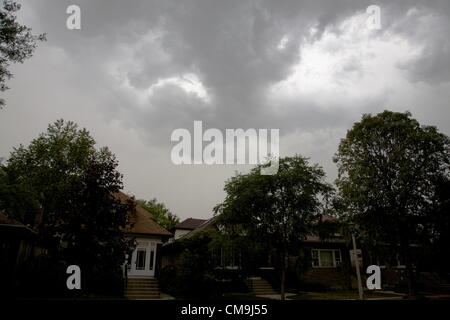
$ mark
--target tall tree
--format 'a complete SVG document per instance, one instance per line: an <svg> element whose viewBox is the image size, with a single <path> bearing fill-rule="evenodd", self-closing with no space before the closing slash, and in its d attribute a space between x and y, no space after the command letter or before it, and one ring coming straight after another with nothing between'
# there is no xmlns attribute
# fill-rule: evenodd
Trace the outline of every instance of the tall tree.
<svg viewBox="0 0 450 320"><path fill-rule="evenodd" d="M432 209L437 190L436 181L443 178L448 180L450 147L449 138L441 133L434 127L421 125L407 113L385 111L374 116L364 115L361 121L354 124L340 144L334 159L338 166L339 173L336 181L347 217L359 228L369 241L387 243L394 247L399 246L407 270L409 294L414 294L414 280L412 266L411 245L416 242L420 242L431 219Z"/></svg>
<svg viewBox="0 0 450 320"><path fill-rule="evenodd" d="M450 200L450 179L448 177L443 177L436 182L437 190L430 214L430 218L425 238L428 243L426 248L429 255L433 270L438 272L443 276L448 277L448 270L450 270Z"/></svg>
<svg viewBox="0 0 450 320"><path fill-rule="evenodd" d="M0 91L2 92L8 89L5 82L13 76L9 69L11 63L23 63L25 59L31 57L37 45L37 41L41 41L45 40L45 34L33 35L30 28L17 22L17 18L15 14L21 7L21 5L11 0L3 0L0 9ZM5 102L3 99L0 99L0 109L4 106Z"/></svg>
<svg viewBox="0 0 450 320"><path fill-rule="evenodd" d="M281 297L285 299L285 288L286 262L290 245L298 244L300 239L311 233L322 211L323 198L332 188L324 182L325 172L317 165L310 165L305 157L295 156L280 159L278 172L274 175L260 175L261 166L256 167L247 174L240 174L230 179L225 185L226 197L224 202L216 207L215 211L218 216L218 223L228 230L237 234L243 243L256 241L262 243L268 248L273 248L279 253Z"/></svg>
<svg viewBox="0 0 450 320"><path fill-rule="evenodd" d="M94 269L117 270L123 262L125 254L129 249L131 244L126 238L122 231L129 226L129 213L133 212L135 205L131 202L122 202L114 196L122 187L122 176L117 170L117 160L107 147L96 150L94 140L86 129L79 129L75 123L58 120L28 146L20 146L13 150L3 169L7 177L7 185L1 188L7 196L5 209L9 215L21 221L25 216L28 221L39 233L41 243L48 249L52 259L63 260L73 264L79 264L87 275ZM33 206L28 207L24 216L17 216L12 203L28 199ZM35 213L30 218L30 212ZM23 210L18 212L23 215ZM24 198L25 193L28 198Z"/></svg>
<svg viewBox="0 0 450 320"><path fill-rule="evenodd" d="M147 201L141 199L136 202L150 213L158 224L169 230L175 227L180 221L179 217L174 214L166 207L164 203L158 202L156 198Z"/></svg>

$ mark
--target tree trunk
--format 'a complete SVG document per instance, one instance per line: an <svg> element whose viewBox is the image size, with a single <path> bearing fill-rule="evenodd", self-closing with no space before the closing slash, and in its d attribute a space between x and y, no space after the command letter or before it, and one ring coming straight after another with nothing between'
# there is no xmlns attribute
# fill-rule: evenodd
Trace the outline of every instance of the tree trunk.
<svg viewBox="0 0 450 320"><path fill-rule="evenodd" d="M282 259L281 274L281 283L280 288L281 300L285 300L285 291L286 265L286 251L285 249L282 255Z"/></svg>
<svg viewBox="0 0 450 320"><path fill-rule="evenodd" d="M408 292L408 296L411 297L415 296L416 292L415 290L414 279L414 273L413 269L412 264L409 253L409 250L407 250L407 252L405 254L405 262L407 278Z"/></svg>
<svg viewBox="0 0 450 320"><path fill-rule="evenodd" d="M410 248L409 243L410 242L405 239L404 238L401 242L401 246L402 254L404 261L406 269L407 284L408 290L408 297L412 297L416 295L414 280L414 275L411 258L410 253Z"/></svg>
<svg viewBox="0 0 450 320"><path fill-rule="evenodd" d="M286 272L284 264L284 262L282 267L281 274L281 300L285 300L285 276Z"/></svg>

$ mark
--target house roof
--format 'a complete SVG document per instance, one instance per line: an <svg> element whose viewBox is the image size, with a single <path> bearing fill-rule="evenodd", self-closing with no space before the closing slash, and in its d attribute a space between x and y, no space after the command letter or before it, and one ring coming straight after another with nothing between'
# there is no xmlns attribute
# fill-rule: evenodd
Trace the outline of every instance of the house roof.
<svg viewBox="0 0 450 320"><path fill-rule="evenodd" d="M217 216L215 216L207 220L201 219L197 219L189 218L178 224L175 228L178 229L192 230L192 231L184 235L177 240L187 239L192 237L202 231L213 225L216 221ZM304 242L313 243L327 242L334 243L344 243L345 241L339 234L329 239L322 239L317 235L313 235L307 235ZM338 218L328 215L322 215L320 220L323 222L338 222L339 220ZM188 228L183 226L193 227L191 226L198 225L194 228ZM170 243L165 244L169 245Z"/></svg>
<svg viewBox="0 0 450 320"><path fill-rule="evenodd" d="M197 220L204 221L192 231L182 236L179 240L190 238L196 234L204 230L216 222L216 217L213 217L207 220L195 219L190 218L185 220L181 224L190 219L193 220ZM342 243L346 241L339 235L335 235L329 239L321 239L319 235L307 235L304 242L313 243L327 242L334 243ZM338 222L339 220L335 217L328 215L321 215L321 222Z"/></svg>
<svg viewBox="0 0 450 320"><path fill-rule="evenodd" d="M116 198L123 202L130 201L134 201L136 206L136 210L134 214L130 218L132 225L131 229L126 230L127 233L132 234L148 235L167 236L172 236L172 234L156 222L152 214L136 203L134 199L127 195L122 192L115 193Z"/></svg>
<svg viewBox="0 0 450 320"><path fill-rule="evenodd" d="M175 226L175 229L192 230L196 229L209 220L205 219L202 219L188 218L183 221Z"/></svg>
<svg viewBox="0 0 450 320"><path fill-rule="evenodd" d="M17 229L22 231L31 233L35 233L36 232L27 226L7 216L5 213L1 212L0 213L0 227L17 228Z"/></svg>
<svg viewBox="0 0 450 320"><path fill-rule="evenodd" d="M317 235L307 235L305 240L304 241L304 242L311 243L320 243L324 242L333 243L344 243L346 242L342 237L338 236L331 237L330 239L322 239Z"/></svg>
<svg viewBox="0 0 450 320"><path fill-rule="evenodd" d="M5 214L2 212L0 212L0 225L4 225L19 226L24 226L24 225L20 223L15 220L10 218Z"/></svg>
<svg viewBox="0 0 450 320"><path fill-rule="evenodd" d="M213 217L207 220L203 220L205 221L199 226L195 229L179 238L179 240L184 239L190 238L206 229L211 226L213 226L216 221L216 217Z"/></svg>

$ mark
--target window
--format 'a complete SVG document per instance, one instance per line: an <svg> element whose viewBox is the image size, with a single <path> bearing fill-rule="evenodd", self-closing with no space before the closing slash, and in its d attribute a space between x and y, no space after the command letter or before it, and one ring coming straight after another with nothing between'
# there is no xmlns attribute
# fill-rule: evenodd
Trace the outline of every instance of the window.
<svg viewBox="0 0 450 320"><path fill-rule="evenodd" d="M334 258L336 266L340 266L342 263L340 250L334 250Z"/></svg>
<svg viewBox="0 0 450 320"><path fill-rule="evenodd" d="M154 251L152 251L154 250L150 251L150 257L149 270L153 270L154 262Z"/></svg>
<svg viewBox="0 0 450 320"><path fill-rule="evenodd" d="M150 244L150 251L149 266L149 270L153 270L154 268L156 245L155 241Z"/></svg>
<svg viewBox="0 0 450 320"><path fill-rule="evenodd" d="M315 267L320 267L319 252L318 250L312 250L312 266Z"/></svg>
<svg viewBox="0 0 450 320"><path fill-rule="evenodd" d="M319 253L320 266L323 267L332 267L334 266L334 262L333 251L331 250L320 250Z"/></svg>
<svg viewBox="0 0 450 320"><path fill-rule="evenodd" d="M146 251L145 249L138 249L136 253L136 270L143 270L145 269Z"/></svg>
<svg viewBox="0 0 450 320"><path fill-rule="evenodd" d="M212 251L212 256L211 254L212 263L217 267L215 268L233 269L237 269L239 268L241 259L240 252L232 248L220 248Z"/></svg>
<svg viewBox="0 0 450 320"><path fill-rule="evenodd" d="M341 254L339 249L312 249L311 253L312 259L312 267L321 268L334 268L341 265L342 261L341 258Z"/></svg>

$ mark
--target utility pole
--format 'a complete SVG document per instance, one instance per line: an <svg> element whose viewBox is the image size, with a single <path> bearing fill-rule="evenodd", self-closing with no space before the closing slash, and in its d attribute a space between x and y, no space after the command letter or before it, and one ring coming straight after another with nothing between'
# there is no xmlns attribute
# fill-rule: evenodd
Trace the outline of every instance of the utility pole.
<svg viewBox="0 0 450 320"><path fill-rule="evenodd" d="M359 265L359 261L357 253L356 242L354 234L352 234L353 252L355 264L357 279L358 285L359 299L362 300L363 300L363 291L361 277Z"/></svg>

